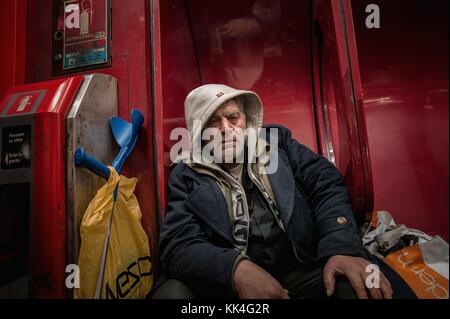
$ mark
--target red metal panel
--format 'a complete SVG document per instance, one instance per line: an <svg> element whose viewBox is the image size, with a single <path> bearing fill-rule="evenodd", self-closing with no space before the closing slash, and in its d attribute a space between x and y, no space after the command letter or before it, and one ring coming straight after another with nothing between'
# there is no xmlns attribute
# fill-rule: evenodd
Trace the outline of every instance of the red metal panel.
<svg viewBox="0 0 450 319"><path fill-rule="evenodd" d="M365 26L366 17L370 14L365 12L366 7L372 1L351 1L354 21L362 83L363 97L363 105L366 115L374 184L375 210L389 210L398 223L403 223L410 227L421 229L431 234L438 234L448 239L449 207L448 128L448 1L412 1L406 2L381 0L376 2L380 10L380 29L370 29Z"/></svg>
<svg viewBox="0 0 450 319"><path fill-rule="evenodd" d="M154 110L153 114L154 118L154 132L155 150L156 160L155 165L156 169L155 176L157 180L156 185L158 191L155 195L155 199L158 204L158 220L162 220L164 215L166 202L166 191L167 183L164 177L166 168L163 161L165 148L161 147L164 145L163 104L162 67L162 51L161 47L162 43L162 35L161 17L163 14L161 11L159 0L154 0L152 3L152 16L151 20L153 61L151 67L153 71L153 77L152 79L154 87L153 93L154 95Z"/></svg>
<svg viewBox="0 0 450 319"><path fill-rule="evenodd" d="M27 92L39 90L46 90L40 104L34 113L34 141L33 205L31 221L30 259L31 285L31 296L35 298L62 298L66 297L65 282L66 252L66 244L65 169L65 117L83 80L82 75L71 78L25 85L17 86L8 91L0 107L0 113L14 93ZM32 104L36 101L32 100Z"/></svg>
<svg viewBox="0 0 450 319"><path fill-rule="evenodd" d="M113 19L118 19L114 26L117 36L123 36L121 40L126 48L113 48L113 52L125 62L123 67L126 71L126 78L119 80L119 96L127 94L127 100L119 100L119 112L122 117L129 118L132 109L139 109L143 114L145 120L141 130L139 139L133 153L127 161L124 173L138 178L139 182L135 190L135 194L139 201L142 213L142 224L150 239L153 255L153 265L156 265L156 250L158 242L157 229L157 213L155 209L154 174L153 152L152 109L151 105L150 72L151 56L149 50L150 41L149 2L140 0L127 1L126 8L124 1L113 1ZM117 16L120 10L124 11L124 20L120 20ZM121 21L126 21L126 25L120 26ZM116 63L113 59L113 68Z"/></svg>
<svg viewBox="0 0 450 319"><path fill-rule="evenodd" d="M65 127L65 117L84 77L78 76L62 81L56 81L50 84L49 96L53 97L52 101L39 109L35 118L35 156L34 179L35 183L34 192L33 230L32 243L31 291L33 296L41 298L62 298L66 297L65 273L60 270L65 270L66 264L66 226L65 153L66 132ZM46 83L38 83L42 87L46 87Z"/></svg>
<svg viewBox="0 0 450 319"><path fill-rule="evenodd" d="M354 106L355 114L358 127L358 136L359 142L358 146L361 158L362 187L364 187L364 202L361 203L362 211L366 213L371 213L374 207L373 182L370 153L367 132L366 117L363 105L363 95L361 85L361 77L354 29L353 20L351 9L351 4L350 0L341 1L342 15L346 25L345 29L348 47L348 53L349 63L351 63Z"/></svg>
<svg viewBox="0 0 450 319"><path fill-rule="evenodd" d="M170 161L170 147L176 142L170 140L170 131L176 127L185 127L184 110L184 101L189 91L201 84L188 18L184 1L179 0L153 2L154 22L153 28L154 38L154 70L155 92L155 120L156 148L157 159L156 164L158 168L158 200L160 204L159 210L160 218L163 218L166 206L166 192Z"/></svg>
<svg viewBox="0 0 450 319"><path fill-rule="evenodd" d="M1 72L0 81L0 99L4 96L9 87L24 83L25 71L26 34L26 0L12 0L8 1L0 1L0 30L3 30L2 35L2 40L0 43L0 68Z"/></svg>
<svg viewBox="0 0 450 319"><path fill-rule="evenodd" d="M327 145L332 145L337 166L345 179L352 198L352 204L354 212L364 218L363 214L373 209L372 182L364 114L359 108L361 96L359 73L352 21L349 12L349 3L345 1L320 0L314 2L314 15L315 31L314 44L315 94L322 153L326 151Z"/></svg>

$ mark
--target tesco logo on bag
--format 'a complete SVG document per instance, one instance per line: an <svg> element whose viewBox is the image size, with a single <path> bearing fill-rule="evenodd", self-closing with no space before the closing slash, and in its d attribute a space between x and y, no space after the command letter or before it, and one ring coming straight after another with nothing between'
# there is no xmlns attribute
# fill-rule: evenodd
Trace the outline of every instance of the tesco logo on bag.
<svg viewBox="0 0 450 319"><path fill-rule="evenodd" d="M151 261L151 256L139 257L137 261L131 263L124 271L117 275L115 282L111 283L106 283L106 299L126 298L138 284L140 282L144 280L149 280L143 277L150 277L153 275Z"/></svg>

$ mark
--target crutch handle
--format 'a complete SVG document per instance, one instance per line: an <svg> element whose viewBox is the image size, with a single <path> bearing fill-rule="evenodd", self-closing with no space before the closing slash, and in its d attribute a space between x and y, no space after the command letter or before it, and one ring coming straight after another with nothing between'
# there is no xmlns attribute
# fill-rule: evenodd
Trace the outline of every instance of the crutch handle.
<svg viewBox="0 0 450 319"><path fill-rule="evenodd" d="M102 177L107 180L109 179L110 171L108 167L102 163L92 156L86 153L84 149L80 147L76 149L74 156L75 165L77 166L81 166L85 167L99 176Z"/></svg>

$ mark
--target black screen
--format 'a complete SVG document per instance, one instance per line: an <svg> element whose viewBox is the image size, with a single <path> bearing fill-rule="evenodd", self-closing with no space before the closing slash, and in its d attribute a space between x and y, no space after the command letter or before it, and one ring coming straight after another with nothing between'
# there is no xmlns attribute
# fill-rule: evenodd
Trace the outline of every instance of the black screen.
<svg viewBox="0 0 450 319"><path fill-rule="evenodd" d="M26 183L21 183L17 184L12 184L0 185L0 285L1 285L18 278L27 272L27 265L29 238L30 192L30 184Z"/></svg>

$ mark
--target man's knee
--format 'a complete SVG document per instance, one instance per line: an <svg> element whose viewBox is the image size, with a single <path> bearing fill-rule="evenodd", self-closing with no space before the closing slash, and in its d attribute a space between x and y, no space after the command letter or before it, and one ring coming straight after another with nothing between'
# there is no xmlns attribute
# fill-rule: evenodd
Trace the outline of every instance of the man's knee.
<svg viewBox="0 0 450 319"><path fill-rule="evenodd" d="M174 279L169 279L156 289L152 294L151 298L154 299L191 299L195 298L195 296L191 289L181 281Z"/></svg>

